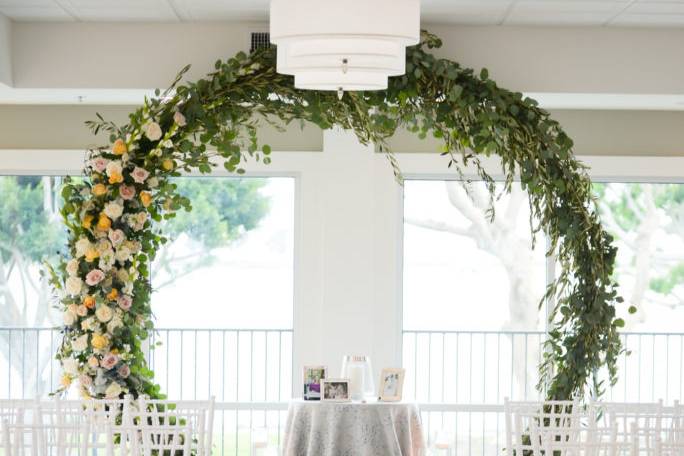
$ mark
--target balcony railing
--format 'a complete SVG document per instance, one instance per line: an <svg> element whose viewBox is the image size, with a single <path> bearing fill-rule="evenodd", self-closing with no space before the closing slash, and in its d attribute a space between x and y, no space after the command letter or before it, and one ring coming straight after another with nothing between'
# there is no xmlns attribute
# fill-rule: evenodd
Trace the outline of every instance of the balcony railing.
<svg viewBox="0 0 684 456"><path fill-rule="evenodd" d="M482 455L500 454L504 439L503 398L507 396L517 400L538 398L536 368L541 356L543 332L447 331L403 331L403 359L407 374L404 392L407 399L415 399L420 404L426 431L431 441L437 439L451 441L455 454ZM286 416L287 404L292 392L292 329L182 329L158 329L147 348L150 364L156 375L156 380L170 397L188 399L216 396L215 439L216 455L249 455L255 440L265 440L274 449L279 447ZM632 352L620 359L619 383L606 391L605 401L647 402L662 398L668 403L681 398L684 385L684 333L626 333L622 335L624 346ZM53 356L61 336L58 329L42 328L0 328L0 398L29 398L46 395L54 390L59 380L60 369Z"/></svg>

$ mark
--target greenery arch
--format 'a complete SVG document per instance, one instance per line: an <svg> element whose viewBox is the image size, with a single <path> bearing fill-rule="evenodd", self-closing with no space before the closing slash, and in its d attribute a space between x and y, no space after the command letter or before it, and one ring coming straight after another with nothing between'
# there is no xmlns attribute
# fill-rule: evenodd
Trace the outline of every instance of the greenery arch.
<svg viewBox="0 0 684 456"><path fill-rule="evenodd" d="M473 164L495 199L494 182L480 164L480 157L498 155L502 162L506 192L518 181L529 192L532 231L545 230L560 264L560 273L543 298L556 300L552 327L541 366L540 388L553 400L602 392L599 370L607 366L609 381L616 382L616 360L622 349L617 330L625 323L616 317L614 304L621 302L611 277L616 254L610 235L603 229L591 198L591 183L582 164L572 154L572 141L535 101L497 86L483 69L479 75L457 63L433 56L429 50L441 46L439 38L424 31L420 44L407 50L407 74L391 79L387 91L346 93L340 100L335 93L295 90L292 78L275 72L275 48L216 62L215 71L195 83L180 83L185 67L167 92L157 93L129 116L129 124L120 127L102 119L88 123L94 132L108 131L111 145L90 151L83 181L68 181L63 190L64 203L62 214L69 231L68 254L52 271L52 282L61 293L64 316L63 342L57 356L64 368L63 390L76 378L85 397L116 397L126 393L162 396L145 361L141 345L152 330L148 265L166 239L154 224L182 209L191 210L191 201L179 195L169 178L191 169L210 174L216 156L230 172L244 173L242 166L248 159L270 163L270 146L258 144L257 128L263 121L278 126L297 120L310 121L324 129L335 125L354 130L363 143L375 143L388 157L400 181L400 171L385 141L402 125L422 137L431 134L443 141L446 165L462 175L463 166Z"/></svg>

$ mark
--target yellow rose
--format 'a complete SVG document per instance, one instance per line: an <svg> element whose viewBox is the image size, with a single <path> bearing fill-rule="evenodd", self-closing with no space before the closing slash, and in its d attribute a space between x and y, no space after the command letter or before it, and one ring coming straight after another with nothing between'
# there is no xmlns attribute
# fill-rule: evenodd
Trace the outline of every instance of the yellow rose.
<svg viewBox="0 0 684 456"><path fill-rule="evenodd" d="M92 222L94 218L93 215L87 214L83 217L82 224L82 226L87 229L90 229Z"/></svg>
<svg viewBox="0 0 684 456"><path fill-rule="evenodd" d="M145 191L142 191L139 196L142 203L144 207L148 207L151 203L152 199L152 197L150 193Z"/></svg>
<svg viewBox="0 0 684 456"><path fill-rule="evenodd" d="M69 375L65 374L64 374L61 379L61 382L60 382L63 387L67 388L71 385L72 381L72 379Z"/></svg>
<svg viewBox="0 0 684 456"><path fill-rule="evenodd" d="M102 231L108 231L111 226L111 220L103 213L101 213L99 217L97 225L97 229L101 230Z"/></svg>
<svg viewBox="0 0 684 456"><path fill-rule="evenodd" d="M96 196L100 196L104 195L107 191L106 185L99 183L95 185L94 185L92 189L92 193Z"/></svg>
<svg viewBox="0 0 684 456"><path fill-rule="evenodd" d="M96 301L94 297L89 295L84 298L83 303L84 306L89 309L93 309L95 307Z"/></svg>
<svg viewBox="0 0 684 456"><path fill-rule="evenodd" d="M99 253L96 248L93 247L88 249L85 254L85 260L88 262L93 262L95 259L99 257Z"/></svg>
<svg viewBox="0 0 684 456"><path fill-rule="evenodd" d="M166 159L162 162L162 166L164 170L169 171L173 170L175 167L175 162L171 159Z"/></svg>
<svg viewBox="0 0 684 456"><path fill-rule="evenodd" d="M119 173L113 172L113 173L109 175L109 183L111 184L115 184L123 182L123 177L121 173Z"/></svg>
<svg viewBox="0 0 684 456"><path fill-rule="evenodd" d="M112 301L116 300L118 296L118 290L115 288L113 288L109 294L107 294L106 298Z"/></svg>
<svg viewBox="0 0 684 456"><path fill-rule="evenodd" d="M112 148L112 152L117 155L122 155L127 152L127 147L125 143L122 139L117 139L114 143Z"/></svg>
<svg viewBox="0 0 684 456"><path fill-rule="evenodd" d="M108 338L100 334L94 334L91 339L91 344L93 348L97 350L101 350L105 348L108 344Z"/></svg>

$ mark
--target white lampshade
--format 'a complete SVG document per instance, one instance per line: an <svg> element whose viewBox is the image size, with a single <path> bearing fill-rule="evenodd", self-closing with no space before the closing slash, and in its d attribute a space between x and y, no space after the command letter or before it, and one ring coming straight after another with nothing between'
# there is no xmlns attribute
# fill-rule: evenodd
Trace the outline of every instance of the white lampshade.
<svg viewBox="0 0 684 456"><path fill-rule="evenodd" d="M295 75L295 86L300 88L322 90L380 90L387 87L387 77L405 73L405 46L418 43L420 34L420 1L415 0L271 0L271 41L278 46L277 72ZM378 75L386 80L380 84Z"/></svg>

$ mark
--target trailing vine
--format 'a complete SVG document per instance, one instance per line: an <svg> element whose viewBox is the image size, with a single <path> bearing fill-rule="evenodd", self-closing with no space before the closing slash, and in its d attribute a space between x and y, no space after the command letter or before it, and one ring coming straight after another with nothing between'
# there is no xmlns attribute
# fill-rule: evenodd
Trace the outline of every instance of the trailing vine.
<svg viewBox="0 0 684 456"><path fill-rule="evenodd" d="M295 90L292 77L276 73L274 47L216 62L215 70L199 82L181 82L187 66L165 93L158 92L130 115L127 125L118 126L101 118L88 123L94 133L109 132L110 145L90 151L82 181L69 180L64 187L62 215L69 231L68 255L53 269L53 284L61 291L64 316L63 342L57 355L64 368L63 389L77 378L84 397L116 397L126 393L158 397L162 394L145 362L142 343L153 330L150 305L149 265L166 239L155 223L173 217L178 210L191 210L192 202L178 194L170 178L192 170L209 174L219 161L230 172L242 174L248 160L270 163L270 146L258 143L259 126L267 123L280 128L294 121L310 121L324 130L335 125L354 130L362 143L373 143L388 156L399 181L402 175L385 142L402 126L423 138L430 134L443 142L444 164L462 175L465 166L473 165L495 199L494 181L481 164L481 157L500 156L504 177L503 192L519 184L529 193L532 231L545 231L551 244L548 254L556 254L560 272L541 302L554 302L539 386L552 400L602 393L601 370L607 368L609 382L616 382L616 360L622 350L618 330L625 323L616 317L614 304L622 302L611 279L616 253L611 237L602 227L592 200L591 183L584 166L572 155L572 142L556 121L533 100L497 86L484 69L478 74L451 61L434 57L429 50L441 46L440 39L424 31L420 45L407 49L406 75L390 79L387 91L345 93L341 101L335 93Z"/></svg>

